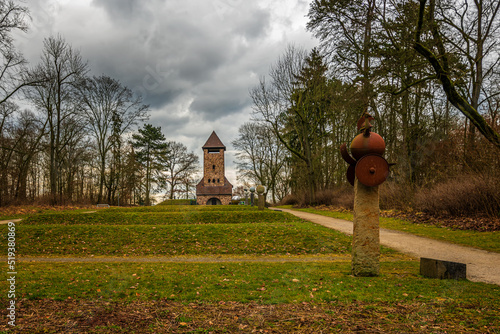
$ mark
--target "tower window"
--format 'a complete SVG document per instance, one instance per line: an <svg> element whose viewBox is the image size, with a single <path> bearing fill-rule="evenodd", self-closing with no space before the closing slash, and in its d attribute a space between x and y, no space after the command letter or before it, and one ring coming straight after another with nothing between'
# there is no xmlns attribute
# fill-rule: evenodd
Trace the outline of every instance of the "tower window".
<svg viewBox="0 0 500 334"><path fill-rule="evenodd" d="M220 179L217 179L217 182L220 183Z"/></svg>
<svg viewBox="0 0 500 334"><path fill-rule="evenodd" d="M212 182L211 181L211 179L208 179L208 183Z"/></svg>
<svg viewBox="0 0 500 334"><path fill-rule="evenodd" d="M212 182L215 183L215 179L213 179Z"/></svg>
<svg viewBox="0 0 500 334"><path fill-rule="evenodd" d="M215 170L215 165L213 165L213 170Z"/></svg>

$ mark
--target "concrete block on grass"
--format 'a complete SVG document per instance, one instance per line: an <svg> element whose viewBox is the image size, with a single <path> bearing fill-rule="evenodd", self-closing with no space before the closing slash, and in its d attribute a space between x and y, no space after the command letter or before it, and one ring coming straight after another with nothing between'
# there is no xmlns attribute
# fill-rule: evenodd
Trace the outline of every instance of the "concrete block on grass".
<svg viewBox="0 0 500 334"><path fill-rule="evenodd" d="M420 274L424 276L429 278L450 279L466 279L466 264L426 258L421 258L420 263Z"/></svg>

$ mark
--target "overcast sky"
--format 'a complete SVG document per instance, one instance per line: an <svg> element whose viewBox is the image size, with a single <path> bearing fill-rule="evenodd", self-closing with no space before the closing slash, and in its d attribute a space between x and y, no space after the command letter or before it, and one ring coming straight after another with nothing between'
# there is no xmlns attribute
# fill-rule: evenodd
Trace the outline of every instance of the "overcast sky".
<svg viewBox="0 0 500 334"><path fill-rule="evenodd" d="M142 94L146 103L151 106L149 123L161 127L167 139L182 142L202 158L202 146L214 129L227 147L226 160L227 177L233 185L237 184L234 166L234 150L230 142L237 138L238 127L251 118L251 102L248 90L256 85L260 77L268 74L269 67L284 51L288 43L310 49L318 43L305 28L310 0L269 0L255 1L233 0L179 0L175 1L147 0L26 0L26 4L30 10L32 19L30 32L17 38L18 47L32 65L39 62L44 37L59 34L88 60L92 75L105 74L116 79L133 90Z"/></svg>

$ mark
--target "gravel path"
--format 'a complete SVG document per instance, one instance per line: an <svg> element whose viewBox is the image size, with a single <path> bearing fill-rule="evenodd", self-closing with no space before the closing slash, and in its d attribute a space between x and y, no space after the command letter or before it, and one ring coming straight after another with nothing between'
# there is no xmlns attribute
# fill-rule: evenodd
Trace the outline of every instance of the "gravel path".
<svg viewBox="0 0 500 334"><path fill-rule="evenodd" d="M495 253L435 240L397 231L384 229L380 229L380 240L381 244L417 258L423 257L455 262L465 263L467 266L467 278L472 281L482 282L500 285L500 253ZM353 223L348 221L305 212L285 209L279 209L301 218L342 232L349 235L353 234Z"/></svg>

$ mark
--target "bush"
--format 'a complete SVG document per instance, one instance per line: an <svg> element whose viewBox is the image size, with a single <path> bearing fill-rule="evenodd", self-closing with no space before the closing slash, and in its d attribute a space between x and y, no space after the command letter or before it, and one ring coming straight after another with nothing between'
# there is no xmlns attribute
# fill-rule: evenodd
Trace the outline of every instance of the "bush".
<svg viewBox="0 0 500 334"><path fill-rule="evenodd" d="M354 192L352 187L343 187L335 189L328 189L317 191L315 195L315 205L319 205L332 206L337 208L352 209L354 201ZM294 194L288 195L277 205L291 205L299 207L308 207L310 202L309 197L305 192L301 194Z"/></svg>
<svg viewBox="0 0 500 334"><path fill-rule="evenodd" d="M343 187L335 189L328 189L322 190L317 192L315 196L316 205L323 205L337 207L337 208L352 209L354 202L354 194L353 187L349 186L350 187Z"/></svg>
<svg viewBox="0 0 500 334"><path fill-rule="evenodd" d="M409 186L411 185L399 184L392 182L386 182L381 185L379 189L380 199L380 208L384 210L396 209L400 210L404 210L409 208L412 206L414 190Z"/></svg>
<svg viewBox="0 0 500 334"><path fill-rule="evenodd" d="M296 205L300 202L299 198L295 195L293 194L292 194L285 196L277 205L281 206L282 205L291 205L295 206Z"/></svg>
<svg viewBox="0 0 500 334"><path fill-rule="evenodd" d="M500 216L500 179L497 177L491 177L480 175L465 175L434 186L428 189L423 189L418 192L415 197L415 209L434 215L440 215L445 214L457 216L484 214L491 216Z"/></svg>

